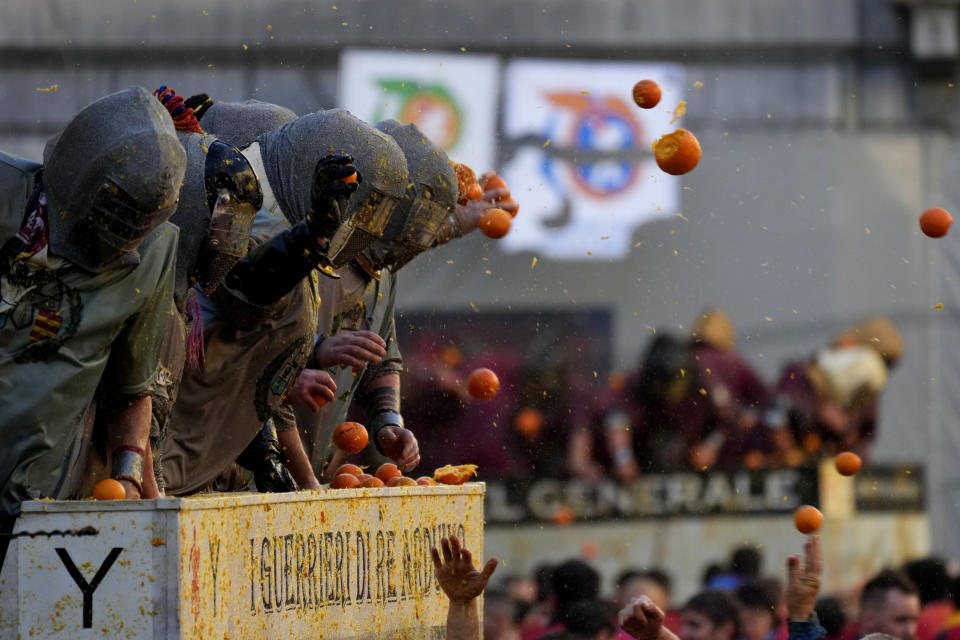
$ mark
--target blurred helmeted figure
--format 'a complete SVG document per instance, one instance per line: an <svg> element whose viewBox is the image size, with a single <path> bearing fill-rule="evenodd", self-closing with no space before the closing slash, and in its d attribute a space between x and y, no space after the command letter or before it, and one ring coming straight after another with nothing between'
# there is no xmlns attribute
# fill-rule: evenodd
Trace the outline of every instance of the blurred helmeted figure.
<svg viewBox="0 0 960 640"><path fill-rule="evenodd" d="M400 377L402 362L397 343L394 316L396 293L396 273L418 255L435 245L442 225L454 214L457 195L456 175L446 154L427 139L416 126L387 121L376 126L395 140L405 155L409 176L405 192L382 236L363 250L352 263L338 272L342 279L326 285L331 295L325 296L328 304L321 307L317 345L313 352L311 366L333 372L339 391L336 402L324 406L316 415L301 405L297 413L304 442L314 472L322 473L325 464L333 456L332 432L345 418L352 402L356 397L366 414L372 442L379 453L393 459L406 471L420 462L416 438L405 427L400 411ZM368 340L357 345L376 357L369 361L345 362L337 347L343 338ZM295 443L283 442L289 456ZM356 371L356 364L367 365Z"/></svg>
<svg viewBox="0 0 960 640"><path fill-rule="evenodd" d="M205 361L202 369L186 369L164 452L164 473L172 494L190 493L209 485L220 473L229 468L270 419L291 423L283 400L302 369L313 346L319 305L318 266L329 270L344 265L381 234L406 183L407 172L403 155L394 142L343 110L313 113L262 134L242 151L260 177L264 204L254 220L254 247L227 275L224 282L212 295L199 297L203 316ZM272 453L265 451L266 458L252 461L251 466L266 465L265 481L272 476ZM328 376L321 384L327 399L333 400L333 385ZM356 172L357 183L341 181Z"/></svg>
<svg viewBox="0 0 960 640"><path fill-rule="evenodd" d="M724 436L715 407L700 391L702 385L689 344L667 334L657 334L645 353L640 370L628 378L625 388L611 405L603 419L607 444L615 474L622 481L631 481L642 471L680 468L692 462L691 457L700 445L722 446Z"/></svg>
<svg viewBox="0 0 960 640"><path fill-rule="evenodd" d="M772 429L779 449L786 452L795 451L795 457L831 455L850 449L863 456L867 455L869 445L875 434L879 395L886 385L890 369L895 366L903 351L902 338L891 322L884 318L874 318L839 336L832 345L817 352L805 362L789 363L784 367L771 408L766 417L767 426Z"/></svg>
<svg viewBox="0 0 960 640"><path fill-rule="evenodd" d="M737 352L734 325L729 315L720 309L712 308L700 314L691 332L692 354L698 378L717 417L719 428L714 436L697 445L697 450L691 453L695 467L722 465L738 465L745 461L750 467L770 449L768 434L762 427L761 417L766 407L768 391L760 378Z"/></svg>
<svg viewBox="0 0 960 640"><path fill-rule="evenodd" d="M124 484L128 497L157 496L148 443L151 408L149 391L159 367L159 353L172 304L174 260L177 243L177 228L164 223L175 210L186 158L167 111L143 88L133 88L101 98L81 111L45 149L43 165L0 154L0 294L0 433L4 437L0 514L16 516L24 499L76 497L83 464L94 439L103 448L113 476ZM99 411L104 433L92 433L94 416Z"/></svg>
<svg viewBox="0 0 960 640"><path fill-rule="evenodd" d="M176 211L169 220L179 228L174 286L175 310L169 314L167 333L163 343L160 368L151 392L153 416L151 431L151 446L155 471L163 489L160 446L178 390L183 369L188 359L193 367L201 367L203 358L202 329L197 293L209 295L220 285L229 271L247 252L251 227L256 213L262 205L262 193L258 179L249 162L237 149L203 132L192 113L172 90L162 87L154 93L171 115L187 157L186 170ZM91 459L91 466L85 474L84 483L91 488L100 478L103 460Z"/></svg>

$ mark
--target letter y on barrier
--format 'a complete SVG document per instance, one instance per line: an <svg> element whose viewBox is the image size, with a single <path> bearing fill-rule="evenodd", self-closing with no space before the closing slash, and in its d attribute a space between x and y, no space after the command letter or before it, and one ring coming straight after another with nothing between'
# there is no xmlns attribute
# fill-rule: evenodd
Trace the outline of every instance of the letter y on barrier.
<svg viewBox="0 0 960 640"><path fill-rule="evenodd" d="M56 552L64 564L68 572L82 592L83 598L83 628L92 628L92 598L93 594L124 548L115 547L111 550L91 581L88 583L78 569L65 548L55 548Z"/></svg>

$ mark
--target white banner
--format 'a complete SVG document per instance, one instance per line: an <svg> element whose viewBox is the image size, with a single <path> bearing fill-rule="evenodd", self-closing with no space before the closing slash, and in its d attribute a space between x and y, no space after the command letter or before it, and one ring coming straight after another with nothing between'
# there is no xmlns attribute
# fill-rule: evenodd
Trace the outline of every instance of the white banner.
<svg viewBox="0 0 960 640"><path fill-rule="evenodd" d="M496 125L498 86L498 63L496 57L448 53L418 53L381 50L345 50L341 56L339 94L339 105L372 124L385 119L394 119L404 123L414 123L436 144L445 149L452 159L467 164L479 174L494 168L496 147Z"/></svg>
<svg viewBox="0 0 960 640"><path fill-rule="evenodd" d="M519 147L504 169L504 176L521 205L521 213L500 245L505 251L531 251L552 259L619 259L629 254L634 230L647 221L676 213L680 198L681 180L658 170L651 151L652 143L661 135L682 126L681 119L672 123L676 107L684 97L684 72L680 65L517 59L506 68L504 125L506 138L519 142ZM632 101L632 87L641 79L652 79L660 85L664 95L658 107L646 110L638 108Z"/></svg>

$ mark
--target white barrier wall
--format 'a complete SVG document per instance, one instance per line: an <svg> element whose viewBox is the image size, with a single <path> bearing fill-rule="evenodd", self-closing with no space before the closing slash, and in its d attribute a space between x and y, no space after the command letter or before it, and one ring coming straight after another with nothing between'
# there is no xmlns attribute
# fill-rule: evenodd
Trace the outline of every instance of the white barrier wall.
<svg viewBox="0 0 960 640"><path fill-rule="evenodd" d="M443 638L447 602L437 585L429 552L443 535L458 534L479 559L483 544L483 484L456 486L337 490L276 495L216 495L131 502L43 501L26 502L15 532L59 531L58 535L17 537L12 541L0 578L0 638L109 638L171 640L178 638ZM86 526L97 530L94 535L78 535Z"/></svg>

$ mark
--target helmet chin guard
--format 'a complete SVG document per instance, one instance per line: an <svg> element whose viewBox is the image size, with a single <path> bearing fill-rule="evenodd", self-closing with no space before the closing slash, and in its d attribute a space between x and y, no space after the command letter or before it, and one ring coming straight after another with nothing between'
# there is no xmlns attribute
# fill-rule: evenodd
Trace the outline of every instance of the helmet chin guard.
<svg viewBox="0 0 960 640"><path fill-rule="evenodd" d="M391 120L378 123L377 128L394 138L406 156L410 181L402 198L381 238L372 243L364 252L364 256L374 269L388 268L396 272L418 255L434 245L443 222L454 210L457 194L457 182L456 175L445 152L430 142L414 124L404 125Z"/></svg>
<svg viewBox="0 0 960 640"><path fill-rule="evenodd" d="M291 223L299 222L312 210L311 193L317 161L330 154L350 154L353 158L353 164L362 177L357 190L350 197L339 228L330 239L327 255L328 266L339 267L348 263L375 240L383 235L396 205L404 196L408 175L404 153L393 138L375 129L343 109L333 109L308 114L273 131L263 134L258 140L270 185L282 210Z"/></svg>

